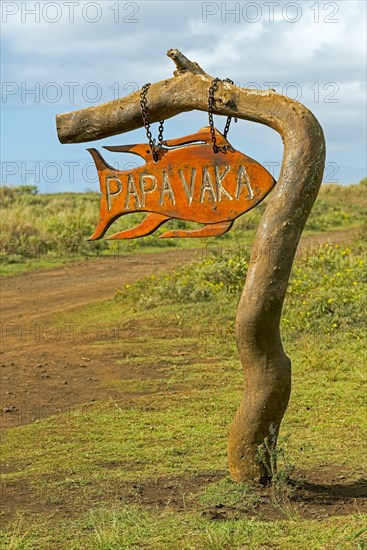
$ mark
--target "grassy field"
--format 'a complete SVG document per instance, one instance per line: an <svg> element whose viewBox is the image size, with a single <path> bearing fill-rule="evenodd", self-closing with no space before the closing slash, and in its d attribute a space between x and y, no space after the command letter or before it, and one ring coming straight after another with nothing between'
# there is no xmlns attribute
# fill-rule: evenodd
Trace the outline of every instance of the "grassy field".
<svg viewBox="0 0 367 550"><path fill-rule="evenodd" d="M58 317L57 321L107 324L123 319L127 330L114 345L118 364L131 374L108 382L121 396L108 402L93 401L71 411L7 431L1 450L3 469L2 486L16 490L20 500L15 503L13 518L4 525L1 543L3 549L90 549L103 550L162 549L229 550L233 549L338 550L367 548L366 499L359 500L366 485L366 342L365 333L366 299L366 244L360 229L354 239L346 245L328 244L302 252L295 263L283 314L282 331L285 348L293 363L293 395L281 429L278 455L279 471L272 488L236 484L227 477L226 442L230 425L241 396L243 378L234 341L234 319L239 296L247 270L248 247L212 250L195 264L166 276L153 276L120 289L113 298ZM347 188L325 185L308 226L308 232L362 226L364 184ZM252 232L259 213L255 210L229 238L239 243L246 222ZM84 199L91 205L95 198ZM107 346L104 341L92 345Z"/></svg>
<svg viewBox="0 0 367 550"><path fill-rule="evenodd" d="M88 242L87 238L94 232L99 216L99 193L65 193L45 195L38 194L36 186L24 185L17 187L0 187L1 215L0 246L1 252L0 274L7 275L17 273L31 269L63 264L69 261L109 254L122 253L130 254L139 251L153 252L164 247L198 247L198 239L172 239L160 240L155 237L169 229L198 226L177 220L170 221L152 235L138 240L109 242L104 240ZM346 187L333 184L324 184L306 226L305 234L310 234L360 226L365 212L366 181L364 178L359 184ZM258 207L238 219L229 233L221 237L221 242L228 244L242 244L251 242L267 201L266 199ZM131 214L118 219L109 230L109 234L137 225L146 214ZM214 239L203 239L199 244L212 243Z"/></svg>

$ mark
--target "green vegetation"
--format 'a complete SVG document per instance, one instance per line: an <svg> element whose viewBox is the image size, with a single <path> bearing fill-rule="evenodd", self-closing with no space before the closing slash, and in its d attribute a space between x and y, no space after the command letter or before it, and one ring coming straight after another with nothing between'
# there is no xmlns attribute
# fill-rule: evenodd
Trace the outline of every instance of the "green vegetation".
<svg viewBox="0 0 367 550"><path fill-rule="evenodd" d="M192 227L196 225L176 220L169 221L153 235L137 240L110 243L104 240L88 242L87 238L94 232L99 215L99 194L91 192L83 193L38 194L36 186L24 185L17 187L0 187L1 213L1 226L0 237L2 268L2 274L11 274L30 269L61 264L72 260L115 253L126 254L140 250L153 251L163 247L194 247L198 245L195 239L174 239L160 240L155 237L168 229ZM321 191L306 227L306 233L335 230L350 227L357 227L361 225L365 209L366 179L358 184L346 187L332 184L323 185ZM267 198L262 204L237 220L232 231L221 237L221 242L244 244L250 242L266 205ZM108 234L138 225L145 215L137 213L122 217L114 223ZM203 240L209 246L219 240L212 238Z"/></svg>
<svg viewBox="0 0 367 550"><path fill-rule="evenodd" d="M137 362L159 375L153 378L120 379L109 383L122 394L120 399L107 403L90 403L72 412L9 431L2 450L3 459L13 472L3 476L3 483L25 484L33 499L46 501L45 507L64 503L73 510L71 522L39 513L27 521L19 509L21 528L16 539L17 525L11 526L11 535L4 535L4 547L23 548L196 548L271 548L276 539L276 548L365 548L362 515L303 520L292 496L294 489L289 479L303 477L325 465L346 473L350 482L359 480L365 460L363 430L365 423L363 400L365 350L362 327L365 297L364 242L359 241L346 246L326 245L311 256L305 255L297 260L285 308L283 330L287 350L293 361L294 390L282 431L279 476L273 492L265 496L256 487L235 484L226 477L226 434L241 394L242 378L234 342L233 317L246 266L239 256L234 258L209 257L191 269L192 285L202 287L206 272L209 276L208 293L186 293L186 300L176 304L170 295L160 291L152 279L136 283L118 293L114 302L96 304L80 311L78 319L107 324L120 319L138 322L139 331L118 342L123 364ZM154 485L159 478L164 485L177 478L192 480L208 474L218 478L194 494L189 490L181 494L189 510L176 513L168 503L165 510L154 510L155 497L147 506L139 492L139 484ZM246 518L246 514L255 514L265 499L272 502L281 517L269 523ZM165 288L185 286L188 271L184 269L158 282ZM223 508L231 512L219 522L211 520L206 511ZM219 272L223 285L215 282ZM127 393L135 399L126 402Z"/></svg>
<svg viewBox="0 0 367 550"><path fill-rule="evenodd" d="M366 311L366 244L362 237L345 245L328 244L306 250L296 259L283 313L282 332L286 351L292 360L293 386L291 401L282 427L277 459L279 467L273 488L261 488L247 484L236 484L227 477L226 442L229 427L242 393L243 379L234 339L234 316L248 265L249 250L245 247L211 251L197 263L166 276L152 277L120 289L114 299L55 317L55 321L70 321L76 326L88 322L106 326L122 320L126 329L114 345L114 357L122 372L138 364L140 376L116 379L108 383L121 397L107 402L90 402L72 411L7 431L0 454L8 472L2 476L3 486L22 489L23 498L14 520L3 530L0 547L18 549L82 549L111 550L164 549L212 550L274 548L289 550L367 549L366 515L362 510L342 516L344 504L341 500L334 516L327 516L320 503L331 496L324 487L334 484L358 485L366 475L365 447L366 419L364 405L366 379L366 341L364 327ZM319 200L357 213L347 223L362 224L362 209L356 204L348 206L344 189L328 186ZM317 506L317 484L313 486L313 496L302 501L302 487L325 470L325 480ZM349 197L362 197L362 184L349 189ZM94 346L106 346L104 341L95 341ZM43 512L35 503L44 502ZM317 212L312 223L317 227Z"/></svg>

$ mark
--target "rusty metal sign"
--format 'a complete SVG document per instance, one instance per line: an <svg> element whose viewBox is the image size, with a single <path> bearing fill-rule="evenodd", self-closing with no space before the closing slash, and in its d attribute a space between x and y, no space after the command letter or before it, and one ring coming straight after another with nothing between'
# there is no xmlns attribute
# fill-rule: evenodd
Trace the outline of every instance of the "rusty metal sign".
<svg viewBox="0 0 367 550"><path fill-rule="evenodd" d="M147 215L140 225L111 235L106 239L130 239L151 234L160 226L172 218L205 224L201 228L193 230L169 230L158 238L183 237L205 237L223 234L230 230L235 219L261 202L274 186L276 182L269 172L256 161L233 148L227 140L219 131L215 130L217 153L213 151L212 139L210 128L206 127L195 134L163 142L163 146L157 149L157 162L152 157L152 151L148 144L143 144L103 147L109 151L134 153L146 161L145 165L130 170L120 171L108 165L96 148L88 149L92 156L97 167L101 190L100 217L97 227L89 240L99 240L115 220L121 216L135 212L147 212Z"/></svg>

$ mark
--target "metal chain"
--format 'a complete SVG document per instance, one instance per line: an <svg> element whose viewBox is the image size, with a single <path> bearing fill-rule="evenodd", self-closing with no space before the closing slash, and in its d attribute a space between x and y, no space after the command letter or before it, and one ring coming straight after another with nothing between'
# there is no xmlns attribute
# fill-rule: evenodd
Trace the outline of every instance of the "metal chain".
<svg viewBox="0 0 367 550"><path fill-rule="evenodd" d="M146 131L146 133L152 153L153 158L154 162L158 162L158 153L156 147L156 140L152 136L150 129L150 124L148 123L147 106L147 94L148 90L151 85L152 84L148 83L143 86L141 93L140 98L141 113ZM158 146L159 148L162 147L163 138L163 134L164 120L160 120L159 123Z"/></svg>
<svg viewBox="0 0 367 550"><path fill-rule="evenodd" d="M210 130L212 138L213 145L213 149L214 153L219 153L219 148L217 145L213 117L213 112L212 112L214 100L215 100L214 95L218 88L218 82L222 79L215 78L212 83L209 89L208 106L208 111ZM228 115L223 134L226 139L230 126L232 117ZM223 80L233 85L235 83L231 79L227 78ZM235 122L237 123L237 118L234 118Z"/></svg>
<svg viewBox="0 0 367 550"><path fill-rule="evenodd" d="M228 116L227 119L224 130L223 134L226 139L228 133L231 122L232 117ZM233 85L234 85L234 83L232 79L226 78L225 81ZM235 116L234 121L236 123L237 123L237 119Z"/></svg>
<svg viewBox="0 0 367 550"><path fill-rule="evenodd" d="M158 135L158 146L161 147L162 147L163 137L164 124L164 120L163 120L159 122Z"/></svg>
<svg viewBox="0 0 367 550"><path fill-rule="evenodd" d="M210 129L213 145L213 149L214 153L218 153L219 152L219 148L218 148L216 139L213 118L213 114L212 110L214 99L214 94L218 87L219 78L215 78L212 82L212 83L209 89L208 106L208 113Z"/></svg>

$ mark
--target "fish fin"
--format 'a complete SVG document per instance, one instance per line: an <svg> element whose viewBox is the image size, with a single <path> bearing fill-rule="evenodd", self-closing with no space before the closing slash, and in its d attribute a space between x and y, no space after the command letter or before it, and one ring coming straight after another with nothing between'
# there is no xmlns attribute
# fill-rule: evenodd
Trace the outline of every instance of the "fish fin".
<svg viewBox="0 0 367 550"><path fill-rule="evenodd" d="M198 229L194 230L171 230L166 232L157 238L172 238L179 237L192 238L207 237L221 235L229 231L234 223L234 220L231 220L227 222L220 222L206 225Z"/></svg>
<svg viewBox="0 0 367 550"><path fill-rule="evenodd" d="M205 143L211 140L210 127L206 127L193 134L186 136L170 140L163 141L163 145L170 147L174 147L192 143L197 142Z"/></svg>
<svg viewBox="0 0 367 550"><path fill-rule="evenodd" d="M96 228L94 232L87 240L90 241L98 240L103 237L106 232L113 222L117 220L121 215L124 215L124 212L122 212L118 214L110 217L106 219L100 219Z"/></svg>
<svg viewBox="0 0 367 550"><path fill-rule="evenodd" d="M198 144L206 143L210 143L212 140L210 126L201 129L196 133L186 136L170 140L163 141L163 145L170 147L184 146L184 145L193 143L198 142ZM229 143L222 133L215 129L215 134L218 146L230 145Z"/></svg>
<svg viewBox="0 0 367 550"><path fill-rule="evenodd" d="M169 217L161 214L153 213L149 213L139 225L131 229L122 231L117 233L113 234L106 238L106 240L127 239L135 238L145 236L150 234L156 230L157 228L170 219Z"/></svg>

